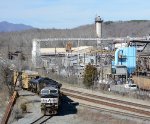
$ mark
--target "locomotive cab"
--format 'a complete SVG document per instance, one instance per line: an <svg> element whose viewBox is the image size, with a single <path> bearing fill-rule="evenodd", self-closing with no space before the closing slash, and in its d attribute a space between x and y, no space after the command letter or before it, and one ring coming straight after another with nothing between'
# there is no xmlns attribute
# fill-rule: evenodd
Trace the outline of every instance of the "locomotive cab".
<svg viewBox="0 0 150 124"><path fill-rule="evenodd" d="M53 87L46 87L42 89L40 94L41 96L41 112L45 115L47 115L47 113L51 115L52 114L57 114L58 109L59 105L59 92L57 88Z"/></svg>

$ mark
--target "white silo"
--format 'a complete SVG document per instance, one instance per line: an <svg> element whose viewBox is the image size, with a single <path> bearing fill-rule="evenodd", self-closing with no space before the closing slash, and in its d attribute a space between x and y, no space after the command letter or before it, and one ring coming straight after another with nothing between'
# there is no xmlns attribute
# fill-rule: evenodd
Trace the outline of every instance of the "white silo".
<svg viewBox="0 0 150 124"><path fill-rule="evenodd" d="M102 37L102 24L103 20L101 20L100 16L97 16L95 19L96 33L97 37L100 38Z"/></svg>

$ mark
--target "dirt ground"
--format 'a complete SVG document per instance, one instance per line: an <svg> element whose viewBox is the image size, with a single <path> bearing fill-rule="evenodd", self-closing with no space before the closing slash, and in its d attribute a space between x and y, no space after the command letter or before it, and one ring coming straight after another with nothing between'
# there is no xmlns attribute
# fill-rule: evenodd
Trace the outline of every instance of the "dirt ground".
<svg viewBox="0 0 150 124"><path fill-rule="evenodd" d="M45 124L139 124L144 123L142 124L147 124L149 123L142 121L144 122L134 120L119 116L115 116L111 114L96 110L88 108L88 107L81 106L78 102L74 101L70 98L66 96L63 96L62 101L62 103L59 110L59 114L54 116L45 122ZM9 120L9 124L27 124L31 123L35 120L43 116L40 111L40 97L28 91L26 91L20 90L21 96L18 98L13 110L11 116ZM20 104L22 103L26 103L27 107L27 111L26 113L22 113L20 108Z"/></svg>
<svg viewBox="0 0 150 124"><path fill-rule="evenodd" d="M97 111L85 108L80 108L78 111L78 113L76 119L78 119L83 120L85 124L91 124L89 123L94 124L141 124L137 122L131 120L118 118L114 117L111 115L107 114L103 114Z"/></svg>

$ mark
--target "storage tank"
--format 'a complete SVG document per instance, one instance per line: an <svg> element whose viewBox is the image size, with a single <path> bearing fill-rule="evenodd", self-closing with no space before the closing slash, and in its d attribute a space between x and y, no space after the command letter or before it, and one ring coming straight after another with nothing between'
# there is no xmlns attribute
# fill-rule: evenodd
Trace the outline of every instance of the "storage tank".
<svg viewBox="0 0 150 124"><path fill-rule="evenodd" d="M102 37L102 24L103 20L101 20L100 16L97 16L95 19L96 33L97 37L100 38Z"/></svg>

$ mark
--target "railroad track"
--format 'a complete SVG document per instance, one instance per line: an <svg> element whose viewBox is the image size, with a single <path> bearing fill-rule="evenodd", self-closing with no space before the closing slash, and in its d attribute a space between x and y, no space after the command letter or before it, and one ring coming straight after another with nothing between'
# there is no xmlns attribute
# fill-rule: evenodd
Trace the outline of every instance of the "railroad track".
<svg viewBox="0 0 150 124"><path fill-rule="evenodd" d="M43 124L51 118L53 117L51 116L41 116L41 117L35 120L31 123L29 124Z"/></svg>
<svg viewBox="0 0 150 124"><path fill-rule="evenodd" d="M125 110L127 112L131 113L131 112L135 114L133 115L139 115L139 114L145 117L150 117L150 111L146 111L150 109L150 106L139 104L125 101L117 100L119 99L114 99L106 97L100 96L95 95L81 92L80 91L76 91L64 88L62 88L62 90L63 94L69 96L79 99L89 102L99 105L102 105L107 106L113 108L119 109L121 112L121 110ZM148 109L146 110L143 109Z"/></svg>
<svg viewBox="0 0 150 124"><path fill-rule="evenodd" d="M102 96L95 95L87 93L85 93L78 91L68 89L64 88L61 88L62 91L66 91L74 93L81 94L85 96L89 96L90 97L104 100L108 101L115 102L127 105L136 106L134 107L139 107L147 109L150 109L150 106L146 105L144 105L140 104L127 101L124 101L116 99L106 97Z"/></svg>
<svg viewBox="0 0 150 124"><path fill-rule="evenodd" d="M141 116L133 114L130 114L118 111L114 110L116 111L112 110L111 110L104 108L96 107L89 105L84 104L80 104L80 106L89 108L90 109L96 110L102 112L103 110L106 114L106 111L108 113L112 113L112 114L125 116L130 118L134 118L139 119L146 121L150 121L150 118L149 117Z"/></svg>

